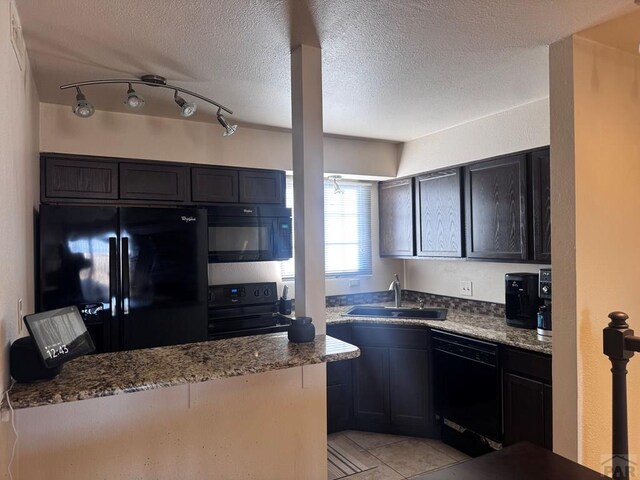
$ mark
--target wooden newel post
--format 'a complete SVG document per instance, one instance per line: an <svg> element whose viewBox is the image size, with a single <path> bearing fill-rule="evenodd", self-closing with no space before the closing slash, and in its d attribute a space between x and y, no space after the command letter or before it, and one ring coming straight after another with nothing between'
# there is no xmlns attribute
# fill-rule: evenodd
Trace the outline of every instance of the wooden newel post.
<svg viewBox="0 0 640 480"><path fill-rule="evenodd" d="M626 322L629 316L622 312L613 312L608 315L611 321L603 332L603 344L604 354L608 356L612 365L612 444L613 464L614 471L623 472L628 472L628 437L626 367L629 360L633 355L633 351L626 349L626 338L634 335Z"/></svg>

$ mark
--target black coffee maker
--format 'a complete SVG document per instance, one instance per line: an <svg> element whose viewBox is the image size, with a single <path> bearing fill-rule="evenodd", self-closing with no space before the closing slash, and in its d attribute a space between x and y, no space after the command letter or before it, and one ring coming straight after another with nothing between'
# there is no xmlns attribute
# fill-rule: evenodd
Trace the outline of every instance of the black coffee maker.
<svg viewBox="0 0 640 480"><path fill-rule="evenodd" d="M505 276L505 315L507 325L520 328L535 329L537 326L537 315L541 302L538 293L538 286L539 275L534 273L507 273Z"/></svg>

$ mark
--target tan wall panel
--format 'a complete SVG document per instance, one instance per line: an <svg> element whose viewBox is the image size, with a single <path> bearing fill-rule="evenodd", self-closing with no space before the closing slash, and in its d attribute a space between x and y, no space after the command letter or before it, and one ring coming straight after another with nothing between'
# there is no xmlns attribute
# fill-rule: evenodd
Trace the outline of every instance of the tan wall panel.
<svg viewBox="0 0 640 480"><path fill-rule="evenodd" d="M325 365L321 364L194 384L23 410L18 411L19 439L19 479L28 480L50 479L83 480L90 478L174 480L178 478L201 479L326 479L326 400Z"/></svg>

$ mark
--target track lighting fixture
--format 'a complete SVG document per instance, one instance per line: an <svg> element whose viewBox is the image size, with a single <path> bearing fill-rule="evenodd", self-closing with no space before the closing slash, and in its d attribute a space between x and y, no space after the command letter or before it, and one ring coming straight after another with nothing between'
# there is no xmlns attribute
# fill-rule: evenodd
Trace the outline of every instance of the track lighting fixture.
<svg viewBox="0 0 640 480"><path fill-rule="evenodd" d="M135 91L130 83L128 83L127 98L125 102L126 106L131 109L140 109L144 106L145 102L144 98Z"/></svg>
<svg viewBox="0 0 640 480"><path fill-rule="evenodd" d="M197 105L193 102L187 102L180 96L179 96L177 91L174 91L174 100L181 108L180 114L184 117L190 117L195 113L197 109Z"/></svg>
<svg viewBox="0 0 640 480"><path fill-rule="evenodd" d="M85 96L82 92L79 87L76 87L77 93L76 97L76 101L72 109L73 113L78 116L82 118L87 118L93 115L95 111L93 105L88 102Z"/></svg>
<svg viewBox="0 0 640 480"><path fill-rule="evenodd" d="M90 117L94 113L95 109L87 100L80 88L89 85L122 84L128 85L127 96L124 104L131 109L141 109L145 104L145 99L134 90L133 85L142 85L169 89L174 91L174 100L180 107L180 114L184 117L190 117L196 112L197 106L195 102L185 100L179 93L183 93L218 107L217 120L225 128L223 136L231 136L237 129L237 125L230 125L222 112L232 116L232 111L211 99L180 87L168 84L165 78L157 75L144 75L138 79L112 79L92 80L73 83L59 86L63 90L73 88L77 89L76 101L72 109L73 113L82 118Z"/></svg>
<svg viewBox="0 0 640 480"><path fill-rule="evenodd" d="M217 114L217 118L218 122L222 125L225 130L225 131L222 136L229 136L234 134L237 129L237 125L229 125L229 124L221 112L221 110L219 107Z"/></svg>

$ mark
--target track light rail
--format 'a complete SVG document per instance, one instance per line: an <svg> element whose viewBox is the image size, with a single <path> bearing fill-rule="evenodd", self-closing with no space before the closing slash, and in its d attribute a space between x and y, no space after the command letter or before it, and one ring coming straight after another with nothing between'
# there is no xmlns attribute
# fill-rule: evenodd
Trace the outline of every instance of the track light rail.
<svg viewBox="0 0 640 480"><path fill-rule="evenodd" d="M92 85L111 84L133 84L144 85L154 87L160 87L180 92L199 99L215 106L231 115L234 113L231 110L215 101L192 91L174 85L168 84L163 77L152 75L146 75L139 79L112 79L92 80L77 82L59 86L61 90Z"/></svg>

